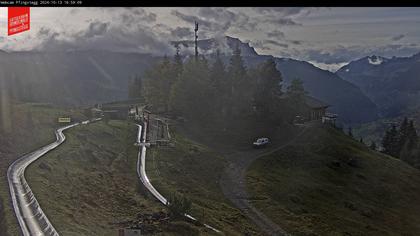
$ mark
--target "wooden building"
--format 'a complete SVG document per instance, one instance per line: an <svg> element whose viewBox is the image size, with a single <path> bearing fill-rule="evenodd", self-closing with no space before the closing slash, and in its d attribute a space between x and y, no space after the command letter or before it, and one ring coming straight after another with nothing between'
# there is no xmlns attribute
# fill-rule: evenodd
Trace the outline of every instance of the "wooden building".
<svg viewBox="0 0 420 236"><path fill-rule="evenodd" d="M320 120L325 116L327 108L331 105L329 105L320 100L310 96L305 96L305 103L308 108L308 113L307 111L306 118L308 120Z"/></svg>

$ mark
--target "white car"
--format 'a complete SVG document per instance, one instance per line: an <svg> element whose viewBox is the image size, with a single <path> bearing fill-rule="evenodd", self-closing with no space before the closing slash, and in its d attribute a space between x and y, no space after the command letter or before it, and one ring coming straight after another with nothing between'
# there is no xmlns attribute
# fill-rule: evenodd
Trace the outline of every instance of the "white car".
<svg viewBox="0 0 420 236"><path fill-rule="evenodd" d="M269 144L270 142L271 141L267 138L258 138L254 143L253 141L253 145L256 149L257 148L263 147Z"/></svg>

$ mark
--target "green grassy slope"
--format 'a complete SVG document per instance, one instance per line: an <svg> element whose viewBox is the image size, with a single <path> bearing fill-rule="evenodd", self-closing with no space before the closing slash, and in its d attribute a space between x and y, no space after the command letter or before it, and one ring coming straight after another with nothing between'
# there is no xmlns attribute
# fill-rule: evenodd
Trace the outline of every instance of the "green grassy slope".
<svg viewBox="0 0 420 236"><path fill-rule="evenodd" d="M245 235L246 232L252 235L260 235L259 230L237 209L231 206L225 198L220 188L218 181L225 165L225 161L218 155L207 147L194 142L186 138L172 129L171 135L175 141L175 148L163 147L149 149L146 160L146 170L151 181L158 191L167 196L176 191L186 196L192 200L193 204L191 214L201 221L221 230L227 235Z"/></svg>
<svg viewBox="0 0 420 236"><path fill-rule="evenodd" d="M16 104L10 103L7 110L0 110L2 117L0 125L0 201L2 198L3 206L0 206L0 229L1 235L18 235L18 223L15 217L11 204L9 193L9 189L6 176L8 166L16 159L25 153L32 151L55 140L54 130L60 125L57 122L57 117L62 116L69 116L81 120L85 119L84 115L79 110L73 110L63 109L46 104L32 103L22 103Z"/></svg>
<svg viewBox="0 0 420 236"><path fill-rule="evenodd" d="M247 186L254 199L253 204L286 230L294 235L420 235L420 204L418 200L420 196L420 171L398 160L372 151L338 131L331 128L313 127L308 130L298 141L295 145L287 147L275 153L257 160L247 172Z"/></svg>
<svg viewBox="0 0 420 236"><path fill-rule="evenodd" d="M65 132L67 139L62 146L41 158L27 169L27 178L29 183L44 211L58 231L63 235L116 235L119 227L113 223L136 219L137 213L150 213L165 208L154 201L145 199L139 192L139 183L136 173L137 148L133 144L137 130L133 124L121 121L110 121L108 125L102 122L77 127Z"/></svg>

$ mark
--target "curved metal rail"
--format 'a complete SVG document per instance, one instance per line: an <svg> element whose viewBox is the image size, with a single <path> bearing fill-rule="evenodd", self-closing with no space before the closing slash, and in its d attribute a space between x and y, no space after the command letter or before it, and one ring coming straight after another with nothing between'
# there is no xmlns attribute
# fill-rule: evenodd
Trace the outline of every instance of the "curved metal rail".
<svg viewBox="0 0 420 236"><path fill-rule="evenodd" d="M29 186L25 178L25 170L28 166L39 158L57 147L65 141L64 131L80 124L76 123L58 129L55 131L56 141L37 150L23 156L12 163L8 169L7 175L10 193L15 214L20 226L23 236L58 236L58 233L41 208L37 200ZM87 124L92 121L85 121L81 124ZM100 118L92 120L93 121L101 120Z"/></svg>
<svg viewBox="0 0 420 236"><path fill-rule="evenodd" d="M161 195L154 187L151 183L149 179L146 174L145 168L146 146L145 140L146 134L146 129L147 125L145 121L144 126L139 125L137 124L138 128L137 143L140 147L139 148L137 164L137 174L139 178L143 184L152 194L154 196L163 204L165 205L169 204L169 203L166 198ZM218 233L221 233L221 231L207 224L204 224L205 227L210 229ZM186 217L194 221L198 221L197 219L188 214L185 214ZM143 136L141 135L143 132Z"/></svg>

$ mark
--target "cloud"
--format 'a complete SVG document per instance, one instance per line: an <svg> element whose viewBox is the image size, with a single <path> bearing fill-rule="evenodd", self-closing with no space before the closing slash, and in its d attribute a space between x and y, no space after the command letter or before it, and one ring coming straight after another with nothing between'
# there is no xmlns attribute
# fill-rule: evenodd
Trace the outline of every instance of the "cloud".
<svg viewBox="0 0 420 236"><path fill-rule="evenodd" d="M145 23L149 23L156 22L157 16L155 13L148 12L145 10L141 8L126 8L126 12L124 14L123 18L126 18L124 19L129 20L125 22L130 24L134 23L138 23L140 24Z"/></svg>
<svg viewBox="0 0 420 236"><path fill-rule="evenodd" d="M299 40L290 40L288 41L295 45L301 45L303 42Z"/></svg>
<svg viewBox="0 0 420 236"><path fill-rule="evenodd" d="M66 32L61 35L52 31L53 30L44 28L38 32L38 35L43 35L43 39L40 44L35 47L35 49L43 51L57 51L80 50L105 50L123 52L128 52L149 53L157 55L172 54L174 50L165 39L149 28L140 25L136 28L115 27L108 23L92 22L86 29L75 32Z"/></svg>
<svg viewBox="0 0 420 236"><path fill-rule="evenodd" d="M274 31L267 32L266 35L271 38L281 39L284 38L285 34L282 32L278 30L274 30Z"/></svg>
<svg viewBox="0 0 420 236"><path fill-rule="evenodd" d="M106 33L108 29L109 23L105 23L97 21L90 23L86 31L85 32L84 36L88 38L102 35Z"/></svg>
<svg viewBox="0 0 420 236"><path fill-rule="evenodd" d="M289 18L269 18L264 21L267 22L277 25L286 26L300 26L303 24L299 23L298 23L293 20Z"/></svg>
<svg viewBox="0 0 420 236"><path fill-rule="evenodd" d="M194 20L199 23L199 39L217 38L220 45L226 44L224 36L231 36L253 45L258 53L309 61L325 67L351 61L372 54L389 57L411 55L419 51L418 35L397 34L389 36L389 32L414 32L418 27L419 14L412 10L400 9L351 9L347 10L332 8L328 10L324 9L296 7L282 7L278 8L268 7L247 8L237 7L207 7L199 8L65 8L59 9L37 8L31 13L34 20L30 31L11 37L6 37L0 43L1 49L12 51L31 50L103 50L163 54L171 54L175 50L169 41L193 39ZM406 24L392 24L391 20L396 21L402 18L408 20ZM371 24L360 24L360 22L371 22ZM55 22L50 21L57 18Z"/></svg>
<svg viewBox="0 0 420 236"><path fill-rule="evenodd" d="M212 23L208 21L202 19L196 16L192 15L188 15L180 12L181 11L176 10L172 10L171 13L173 15L191 24L195 22L196 22L200 25L205 27L207 29L211 29L212 25Z"/></svg>
<svg viewBox="0 0 420 236"><path fill-rule="evenodd" d="M310 13L311 9L310 8L300 7L257 7L252 9L260 14L260 18L261 22L265 22L273 24L279 26L298 26L302 25L302 24L295 21L294 18L301 15L306 15Z"/></svg>
<svg viewBox="0 0 420 236"><path fill-rule="evenodd" d="M177 38L182 39L187 37L192 38L193 33L191 29L187 27L176 27L176 28L171 30L171 35Z"/></svg>
<svg viewBox="0 0 420 236"><path fill-rule="evenodd" d="M288 48L289 46L289 45L285 43L281 43L277 41L273 40L257 40L249 43L253 46L252 47L266 51L270 50L274 50L273 49L272 45L273 46L284 48Z"/></svg>
<svg viewBox="0 0 420 236"><path fill-rule="evenodd" d="M46 37L50 37L55 38L59 36L60 35L56 32L54 32L50 29L45 27L41 27L37 33L37 37L41 37L45 38Z"/></svg>
<svg viewBox="0 0 420 236"><path fill-rule="evenodd" d="M254 10L259 13L264 14L278 14L282 16L287 16L296 15L301 13L305 11L307 12L308 10L308 8L302 7L255 7Z"/></svg>
<svg viewBox="0 0 420 236"><path fill-rule="evenodd" d="M264 40L263 43L266 44L270 44L284 48L288 48L289 47L288 44L282 43L272 40Z"/></svg>
<svg viewBox="0 0 420 236"><path fill-rule="evenodd" d="M406 35L402 34L394 36L391 38L393 41L398 41L404 38Z"/></svg>

